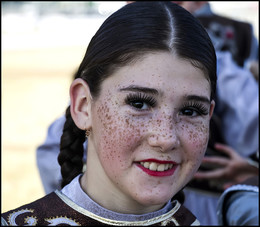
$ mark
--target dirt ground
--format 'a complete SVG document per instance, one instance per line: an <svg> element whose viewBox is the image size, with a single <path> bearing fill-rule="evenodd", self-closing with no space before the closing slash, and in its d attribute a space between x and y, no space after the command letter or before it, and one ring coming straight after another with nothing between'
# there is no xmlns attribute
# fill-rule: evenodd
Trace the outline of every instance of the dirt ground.
<svg viewBox="0 0 260 227"><path fill-rule="evenodd" d="M48 48L25 50L2 50L2 94L1 98L2 112L2 152L1 175L2 179L1 190L1 213L34 200L44 195L44 193L36 163L36 148L45 140L47 129L51 122L64 113L66 107L69 101L69 87L74 71L78 66L85 52L85 47L79 47L53 48Z"/></svg>

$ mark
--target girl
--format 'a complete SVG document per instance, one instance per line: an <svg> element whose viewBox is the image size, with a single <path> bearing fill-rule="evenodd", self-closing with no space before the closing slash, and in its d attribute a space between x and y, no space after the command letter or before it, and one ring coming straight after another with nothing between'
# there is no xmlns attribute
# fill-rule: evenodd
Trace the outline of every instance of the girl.
<svg viewBox="0 0 260 227"><path fill-rule="evenodd" d="M189 13L177 5L170 2L159 2L136 2L125 6L110 16L101 26L92 39L70 89L71 106L66 110L66 120L62 135L58 160L61 167L62 179L62 190L54 192L32 203L2 214L2 224L9 225L56 225L60 224L81 225L199 225L198 220L176 199L178 194L189 181L197 170L206 151L209 135L209 122L214 109L214 95L216 84L216 60L214 48L206 32L197 20ZM88 140L86 171L83 171L83 144L87 136Z"/></svg>

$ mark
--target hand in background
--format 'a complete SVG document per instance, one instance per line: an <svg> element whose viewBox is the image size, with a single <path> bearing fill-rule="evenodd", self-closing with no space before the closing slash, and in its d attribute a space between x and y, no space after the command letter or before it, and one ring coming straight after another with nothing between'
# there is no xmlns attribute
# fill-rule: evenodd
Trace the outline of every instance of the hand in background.
<svg viewBox="0 0 260 227"><path fill-rule="evenodd" d="M209 156L211 157L205 156L202 162L202 165L214 166L217 167L211 170L203 171L198 171L194 176L195 179L204 179L215 180L220 182L224 182L222 186L224 190L233 185L240 183L244 181L250 177L255 176L259 174L259 168L250 164L247 159L239 155L234 149L229 146L222 144L216 143L215 148L217 151L225 153L229 157Z"/></svg>

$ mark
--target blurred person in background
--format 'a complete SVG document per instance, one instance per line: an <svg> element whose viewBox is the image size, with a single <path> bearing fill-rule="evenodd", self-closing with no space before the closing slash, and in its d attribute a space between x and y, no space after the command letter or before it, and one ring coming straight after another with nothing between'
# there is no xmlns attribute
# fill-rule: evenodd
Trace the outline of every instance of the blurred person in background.
<svg viewBox="0 0 260 227"><path fill-rule="evenodd" d="M254 34L253 27L251 24L243 21L234 20L234 19L219 15L213 12L210 5L210 2L206 1L179 1L175 3L177 3L193 14L194 16L198 18L203 25L207 30L217 51L229 51L231 54L233 59L239 66L244 67L250 68L251 63L255 63L258 59L258 51L259 49L258 42Z"/></svg>
<svg viewBox="0 0 260 227"><path fill-rule="evenodd" d="M198 173L185 190L185 205L191 209L197 216L203 225L218 225L217 212L217 204L219 197L228 186L239 183L245 179L255 174L258 175L258 154L259 144L258 139L259 133L258 120L259 112L258 108L259 92L259 86L257 82L258 48L258 43L253 33L252 25L248 23L217 15L211 10L210 3L206 1L179 1L175 3L178 3L199 19L208 32L213 42L217 56L217 75L218 77L216 106L214 115L212 120L215 121L211 130L212 140L209 144L209 149ZM219 145L215 145L216 142L222 143L229 146L228 148ZM195 198L200 198L199 202L195 202ZM220 122L215 122L217 118ZM234 152L238 153L236 156Z"/></svg>
<svg viewBox="0 0 260 227"><path fill-rule="evenodd" d="M238 183L240 179L239 175L241 171L233 171L235 163L240 163L236 158L218 147L216 148L215 143L220 142L228 145L233 149L246 161L244 167L240 166L240 170L247 169L253 170L246 173L250 176L255 173L255 169L251 167L252 165L257 168L258 159L256 158L258 149L258 85L249 70L247 69L246 64L256 57L254 52L242 51L245 47L241 48L240 53L248 52L248 55L243 54L240 58L233 55L237 52L231 51L235 44L241 42L236 41L236 32L231 36L224 36L229 30L222 24L219 26L211 26L209 22L208 27L208 31L217 50L217 56L218 68L217 103L215 113L212 123L214 131L208 147L207 155L204 161L204 166L208 166L206 162L214 162L210 158L218 158L222 159L222 167L217 176L212 172L205 172L205 168L197 174L198 181L194 179L185 190L186 200L185 204L198 216L201 223L207 225L218 224L216 213L218 199L221 194L227 185ZM60 187L61 176L57 160L60 138L65 120L64 115L49 127L47 136L45 142L37 148L37 162L40 174L46 194ZM190 11L203 22L208 17L212 18L217 17L211 10L208 2L178 2L183 6ZM240 27L240 22L228 18L224 19L236 24L235 28L243 28L246 23L242 22ZM209 29L224 28L222 32L210 31ZM255 42L246 41L248 50L253 50L256 48L248 48L249 42L253 46ZM200 202L193 203L195 198L200 198ZM225 185L220 183L226 177ZM248 40L255 39L247 35ZM252 35L252 30L246 29ZM87 140L83 146L87 147ZM231 161L225 161L228 157ZM222 34L218 38L217 34ZM212 157L212 155L217 155L217 157ZM219 157L219 155L224 155L224 157ZM233 27L233 32L236 31ZM241 62L243 58L243 64Z"/></svg>

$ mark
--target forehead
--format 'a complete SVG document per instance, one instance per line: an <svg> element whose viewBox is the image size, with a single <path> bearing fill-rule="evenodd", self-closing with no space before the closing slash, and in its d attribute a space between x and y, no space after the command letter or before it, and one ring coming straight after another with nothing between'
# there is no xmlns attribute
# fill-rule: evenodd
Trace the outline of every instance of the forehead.
<svg viewBox="0 0 260 227"><path fill-rule="evenodd" d="M199 95L210 96L210 84L202 70L194 66L188 61L180 58L173 54L166 52L160 52L156 53L151 53L147 54L142 58L129 65L123 67L114 72L114 74L112 75L103 82L102 89L121 88L125 86L134 85L153 88L164 93L168 93L177 92L191 94L189 93L194 93Z"/></svg>

